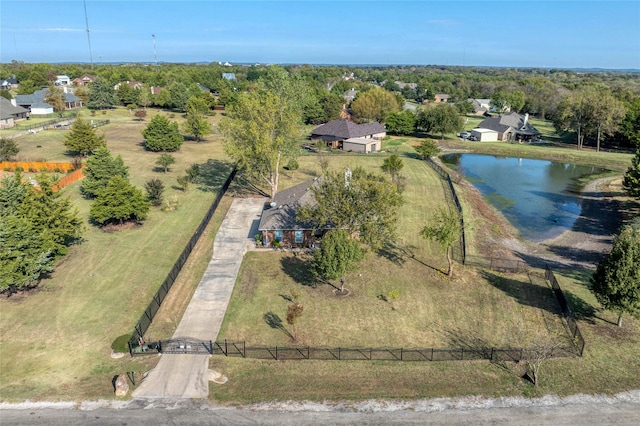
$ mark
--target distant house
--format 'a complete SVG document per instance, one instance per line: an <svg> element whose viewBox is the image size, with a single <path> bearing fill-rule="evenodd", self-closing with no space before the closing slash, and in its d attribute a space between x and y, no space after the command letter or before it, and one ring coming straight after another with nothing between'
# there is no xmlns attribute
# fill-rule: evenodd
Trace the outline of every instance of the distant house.
<svg viewBox="0 0 640 426"><path fill-rule="evenodd" d="M346 103L348 104L353 101L357 93L357 91L353 88L349 90L348 90L343 93L343 98L344 98Z"/></svg>
<svg viewBox="0 0 640 426"><path fill-rule="evenodd" d="M407 88L414 90L417 88L417 83L407 83L399 81L395 81L394 83L401 89L404 89L405 87L409 87Z"/></svg>
<svg viewBox="0 0 640 426"><path fill-rule="evenodd" d="M381 124L376 122L370 123L358 124L346 119L337 119L319 126L311 132L311 140L325 142L326 146L339 149L344 149L344 142L349 139L355 138L374 139L380 141L386 136L386 128ZM375 145L379 151L381 145ZM353 145L348 145L348 147L353 147Z"/></svg>
<svg viewBox="0 0 640 426"><path fill-rule="evenodd" d="M28 118L29 111L25 108L13 104L13 102L3 97L0 97L0 129L9 128L15 126L15 122L19 120Z"/></svg>
<svg viewBox="0 0 640 426"><path fill-rule="evenodd" d="M0 89L7 90L14 88L14 89L18 87L18 82L17 80L14 76L13 78L9 78L1 81L0 84Z"/></svg>
<svg viewBox="0 0 640 426"><path fill-rule="evenodd" d="M77 78L76 78L72 81L74 85L79 86L86 86L93 82L96 79L96 75L87 74L83 74L83 75Z"/></svg>
<svg viewBox="0 0 640 426"><path fill-rule="evenodd" d="M15 100L17 105L29 110L30 113L34 115L42 115L51 114L54 112L53 107L45 102L45 99L48 89L40 89L32 94L26 95L17 95ZM73 94L67 91L66 87L64 88L65 104L65 109L73 109L82 107L82 100Z"/></svg>
<svg viewBox="0 0 640 426"><path fill-rule="evenodd" d="M67 86L71 84L71 78L65 75L57 75L54 84L57 86Z"/></svg>
<svg viewBox="0 0 640 426"><path fill-rule="evenodd" d="M151 95L158 95L163 89L161 87L157 86L150 86L150 89Z"/></svg>
<svg viewBox="0 0 640 426"><path fill-rule="evenodd" d="M488 99L468 99L468 101L472 103L474 109L473 114L478 115L485 115L488 111L490 107L490 100Z"/></svg>
<svg viewBox="0 0 640 426"><path fill-rule="evenodd" d="M266 247L272 246L274 241L279 241L282 245L294 247L310 247L330 228L316 229L312 223L298 221L296 217L297 211L304 206L312 206L315 202L311 187L318 184L314 179L278 192L272 202L265 204L261 217L258 229L262 237L262 245Z"/></svg>
<svg viewBox="0 0 640 426"><path fill-rule="evenodd" d="M435 94L434 98L434 102L437 103L447 103L450 97L448 94Z"/></svg>
<svg viewBox="0 0 640 426"><path fill-rule="evenodd" d="M117 83L114 87L115 90L117 90L124 84L128 85L130 88L135 89L140 89L144 87L144 83L136 81L125 81L123 82Z"/></svg>
<svg viewBox="0 0 640 426"><path fill-rule="evenodd" d="M236 78L235 73L223 73L222 76L223 79L228 80L236 80Z"/></svg>
<svg viewBox="0 0 640 426"><path fill-rule="evenodd" d="M484 129L488 129L497 132L497 140L502 141L510 141L527 142L540 136L540 132L528 121L529 115L521 116L514 112L494 117L487 118L480 123L475 130Z"/></svg>

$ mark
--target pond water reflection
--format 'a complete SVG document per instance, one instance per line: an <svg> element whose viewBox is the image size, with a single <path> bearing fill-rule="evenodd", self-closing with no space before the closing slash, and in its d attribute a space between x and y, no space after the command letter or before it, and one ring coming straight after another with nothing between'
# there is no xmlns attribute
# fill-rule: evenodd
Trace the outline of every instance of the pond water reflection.
<svg viewBox="0 0 640 426"><path fill-rule="evenodd" d="M571 228L582 211L582 199L579 195L579 178L604 173L606 169L541 160L473 154L447 154L441 157L444 163L464 176L497 208L502 211L505 216L520 232L524 238L534 241L540 241L554 237Z"/></svg>

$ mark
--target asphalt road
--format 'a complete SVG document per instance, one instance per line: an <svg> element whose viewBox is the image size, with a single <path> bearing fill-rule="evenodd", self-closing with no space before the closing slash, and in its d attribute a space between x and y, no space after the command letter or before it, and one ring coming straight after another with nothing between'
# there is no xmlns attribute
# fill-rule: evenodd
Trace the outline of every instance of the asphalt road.
<svg viewBox="0 0 640 426"><path fill-rule="evenodd" d="M415 425L507 425L511 426L548 425L564 426L587 425L640 425L640 403L636 398L620 399L602 398L596 403L597 397L579 397L572 397L573 404L559 399L541 399L531 404L515 401L505 402L516 406L497 406L486 408L447 408L446 399L410 403L410 408L396 409L403 403L389 402L362 403L358 406L314 404L312 410L301 409L302 405L281 403L272 406L267 405L249 408L223 408L208 403L189 400L158 402L131 401L122 403L121 408L90 407L70 408L29 408L13 409L4 404L0 410L0 425L49 425L53 426L72 425L187 425L196 424L219 425Z"/></svg>

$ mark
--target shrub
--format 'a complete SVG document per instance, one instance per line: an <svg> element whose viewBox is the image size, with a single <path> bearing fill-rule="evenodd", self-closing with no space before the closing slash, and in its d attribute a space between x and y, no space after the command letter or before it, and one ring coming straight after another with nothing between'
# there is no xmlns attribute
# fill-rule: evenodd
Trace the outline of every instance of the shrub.
<svg viewBox="0 0 640 426"><path fill-rule="evenodd" d="M15 166L14 172L22 172L25 170L22 167L18 166L16 168Z"/></svg>
<svg viewBox="0 0 640 426"><path fill-rule="evenodd" d="M111 346L111 349L116 352L124 353L129 352L129 349L128 344L132 337L132 335L130 334L126 334L116 338L113 342Z"/></svg>

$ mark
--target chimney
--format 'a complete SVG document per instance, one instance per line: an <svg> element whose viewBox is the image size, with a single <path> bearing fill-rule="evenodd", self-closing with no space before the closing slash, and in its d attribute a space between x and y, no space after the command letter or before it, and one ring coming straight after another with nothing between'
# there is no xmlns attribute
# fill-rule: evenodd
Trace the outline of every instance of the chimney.
<svg viewBox="0 0 640 426"><path fill-rule="evenodd" d="M15 107L17 106L16 99L13 98L10 100L12 105Z"/></svg>
<svg viewBox="0 0 640 426"><path fill-rule="evenodd" d="M526 112L524 117L522 129L524 130L526 128L528 121L529 114L527 113Z"/></svg>

